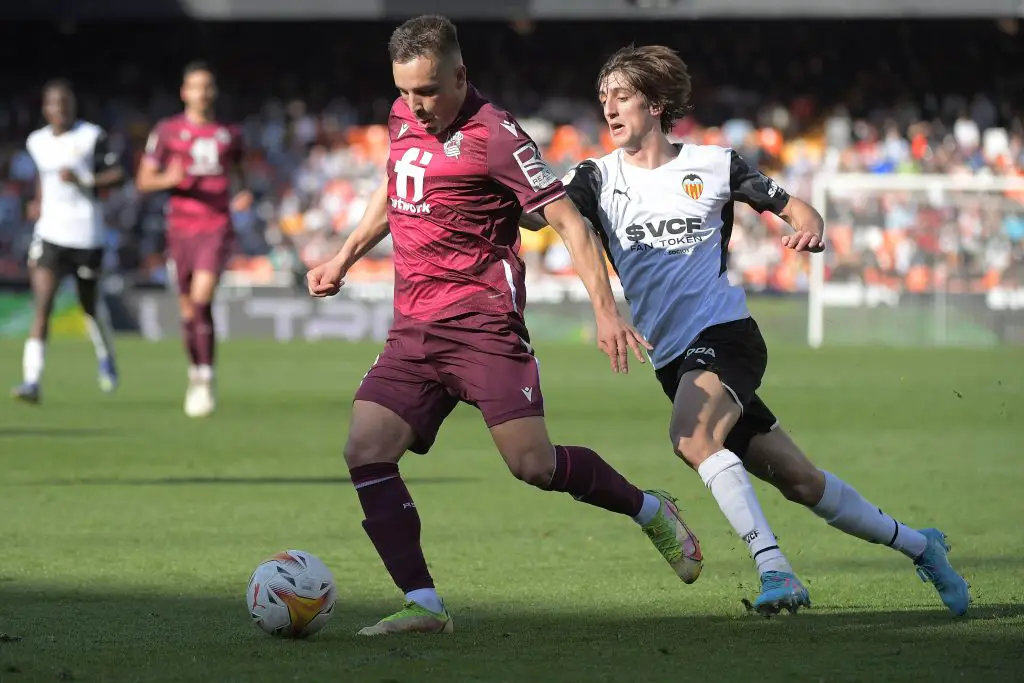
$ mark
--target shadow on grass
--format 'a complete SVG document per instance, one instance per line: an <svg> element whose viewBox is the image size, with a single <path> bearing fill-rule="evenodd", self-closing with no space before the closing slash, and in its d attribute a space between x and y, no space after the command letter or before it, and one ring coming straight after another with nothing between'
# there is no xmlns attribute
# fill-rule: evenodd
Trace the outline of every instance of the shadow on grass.
<svg viewBox="0 0 1024 683"><path fill-rule="evenodd" d="M110 435L114 433L112 430L92 428L33 427L32 427L11 427L7 428L0 428L0 439L7 438L84 438Z"/></svg>
<svg viewBox="0 0 1024 683"><path fill-rule="evenodd" d="M191 485L305 485L350 484L351 480L346 477L252 477L211 476L205 477L122 478L87 478L34 480L20 483L21 486L87 486L91 485L112 486L168 486ZM471 483L479 480L469 477L411 477L404 480L411 485L447 484Z"/></svg>
<svg viewBox="0 0 1024 683"><path fill-rule="evenodd" d="M64 680L229 682L233 681L330 680L414 683L428 681L537 682L714 680L719 681L863 681L1020 680L1022 604L981 605L967 618L955 621L940 609L897 611L808 611L767 620L750 615L608 613L590 610L582 603L577 610L540 612L502 603L451 605L457 625L453 636L410 636L366 639L353 636L354 631L391 611L397 605L340 599L335 615L324 631L307 641L276 641L250 625L241 589L237 599L201 595L173 597L141 594L61 591L6 581L0 584L0 631L21 640L0 643L0 681Z"/></svg>

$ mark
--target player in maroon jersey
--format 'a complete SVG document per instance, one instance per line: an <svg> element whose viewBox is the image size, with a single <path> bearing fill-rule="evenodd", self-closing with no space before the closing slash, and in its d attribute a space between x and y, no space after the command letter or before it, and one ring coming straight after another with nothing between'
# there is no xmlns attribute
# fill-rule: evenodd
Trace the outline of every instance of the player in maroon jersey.
<svg viewBox="0 0 1024 683"><path fill-rule="evenodd" d="M215 290L233 244L231 210L243 210L252 201L241 172L242 138L239 129L216 120L213 109L217 94L215 77L206 63L194 62L185 67L181 95L185 108L182 114L160 121L151 133L135 181L141 192L171 192L165 209L168 250L176 272L184 341L189 359L189 383L184 406L187 415L194 417L209 415L215 408L214 381L215 333L211 307ZM233 199L230 193L234 182L239 190Z"/></svg>
<svg viewBox="0 0 1024 683"><path fill-rule="evenodd" d="M638 490L592 450L578 446L553 446L546 428L538 367L525 323L524 266L518 255L520 212L540 211L564 240L594 305L599 343L616 371L626 371L629 347L643 363L640 347L647 343L618 315L601 249L534 144L512 116L484 99L468 82L454 25L443 17L427 16L409 20L393 33L389 46L398 93L388 121L391 147L385 182L372 198L363 219L335 258L308 273L309 293L318 297L336 294L348 269L391 231L395 256L395 321L385 347L356 392L345 456L365 517L364 528L407 603L401 611L359 631L363 636L404 632L451 632L452 620L436 591L420 546L420 517L399 472L398 462L405 452L427 453L443 421L460 401L477 406L512 474L539 489L569 493L580 501L632 517L685 583L698 577L702 559L699 545L667 493Z"/></svg>

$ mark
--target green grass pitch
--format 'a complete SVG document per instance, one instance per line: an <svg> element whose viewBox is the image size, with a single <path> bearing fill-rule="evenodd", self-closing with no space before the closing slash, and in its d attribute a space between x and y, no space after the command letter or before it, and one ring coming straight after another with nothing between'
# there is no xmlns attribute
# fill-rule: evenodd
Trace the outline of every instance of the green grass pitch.
<svg viewBox="0 0 1024 683"><path fill-rule="evenodd" d="M590 444L639 485L665 487L677 495L706 552L704 574L692 587L679 582L631 521L519 484L507 474L476 411L461 406L447 423L432 454L408 457L402 465L422 517L427 560L457 622L455 636L357 640L353 631L399 607L400 598L360 528L361 515L341 457L351 394L377 352L375 345L230 342L221 346L220 411L211 419L190 422L181 412L185 370L179 345L121 339L122 389L108 398L97 391L87 342L56 342L50 347L43 406L0 405L0 683L166 681L232 683L323 681L390 683L621 681L1024 681L1024 547L1021 542L1024 480L1024 351L925 351L845 348L819 351L776 343L762 394L814 460L856 485L870 499L908 524L939 526L949 534L955 562L971 583L975 601L969 618L953 620L901 555L842 535L759 483L758 492L783 546L811 590L813 609L768 620L746 614L740 600L757 592L751 561L696 475L674 459L667 444L667 403L647 366L614 377L596 348L545 345L539 349L552 435L556 442ZM274 641L249 623L244 593L249 574L262 557L283 548L302 548L323 558L339 584L339 607L325 631L306 642ZM22 347L15 340L0 343L6 382L17 381Z"/></svg>

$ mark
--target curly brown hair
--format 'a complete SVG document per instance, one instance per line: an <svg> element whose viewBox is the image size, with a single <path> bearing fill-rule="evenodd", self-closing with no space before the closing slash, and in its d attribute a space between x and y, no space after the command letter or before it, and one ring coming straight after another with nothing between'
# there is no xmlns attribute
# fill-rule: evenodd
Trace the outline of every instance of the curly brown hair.
<svg viewBox="0 0 1024 683"><path fill-rule="evenodd" d="M642 96L649 105L661 109L660 120L662 132L669 133L675 122L684 117L693 110L689 102L691 93L691 79L686 65L674 49L659 45L640 46L630 45L619 50L608 59L600 70L597 81L598 91L609 76L619 73L629 86Z"/></svg>

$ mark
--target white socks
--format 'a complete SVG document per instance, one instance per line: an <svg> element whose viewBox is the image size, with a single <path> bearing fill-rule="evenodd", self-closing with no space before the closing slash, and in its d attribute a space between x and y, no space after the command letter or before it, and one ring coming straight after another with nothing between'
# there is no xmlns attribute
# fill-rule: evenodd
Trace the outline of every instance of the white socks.
<svg viewBox="0 0 1024 683"><path fill-rule="evenodd" d="M98 317L94 317L86 315L85 319L87 331L95 349L96 356L99 361L104 361L112 357L113 347L109 330L104 320Z"/></svg>
<svg viewBox="0 0 1024 683"><path fill-rule="evenodd" d="M722 450L711 456L698 467L698 473L715 498L720 508L736 532L747 545L759 573L774 571L793 573L793 569L780 549L763 513L748 475L739 458L729 450Z"/></svg>
<svg viewBox="0 0 1024 683"><path fill-rule="evenodd" d="M39 339L30 338L25 341L23 356L23 379L25 383L36 384L40 382L45 363L45 342Z"/></svg>
<svg viewBox="0 0 1024 683"><path fill-rule="evenodd" d="M405 594L406 600L414 602L432 612L437 613L443 613L444 607L440 598L434 588L425 588L423 589L417 589Z"/></svg>
<svg viewBox="0 0 1024 683"><path fill-rule="evenodd" d="M641 527L645 526L652 521L660 509L661 501L653 495L645 492L642 508L638 514L632 518Z"/></svg>
<svg viewBox="0 0 1024 683"><path fill-rule="evenodd" d="M927 546L927 539L921 533L898 522L868 501L850 485L828 472L823 471L825 478L825 488L821 500L811 510L833 527L853 536L869 542L886 545L900 551L908 557L915 560L921 556Z"/></svg>
<svg viewBox="0 0 1024 683"><path fill-rule="evenodd" d="M214 376L214 371L212 366L206 365L194 366L196 365L190 365L188 375L191 382L204 383L208 383L212 381Z"/></svg>

